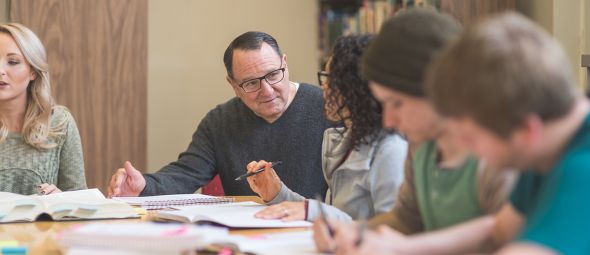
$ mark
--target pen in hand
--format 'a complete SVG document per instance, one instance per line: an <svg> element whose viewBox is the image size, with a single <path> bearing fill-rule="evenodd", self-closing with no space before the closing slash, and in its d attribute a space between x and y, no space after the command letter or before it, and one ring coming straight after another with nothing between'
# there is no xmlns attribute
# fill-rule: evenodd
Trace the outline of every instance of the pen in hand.
<svg viewBox="0 0 590 255"><path fill-rule="evenodd" d="M239 181L251 176L258 174L264 171L265 169L265 167L262 167L258 169L252 172L251 172L241 175L236 178L235 177L235 181ZM282 164L282 161L274 161L276 162L271 162L271 167L273 167Z"/></svg>
<svg viewBox="0 0 590 255"><path fill-rule="evenodd" d="M333 238L335 234L335 232L327 220L326 217L324 210L322 206L321 200L323 199L321 197L318 193L316 196L316 201L319 209L320 215L321 220L326 224L330 237Z"/></svg>
<svg viewBox="0 0 590 255"><path fill-rule="evenodd" d="M355 247L357 247L361 246L362 243L364 238L364 233L366 229L367 225L367 221L365 220L359 220L357 230L357 238L355 242Z"/></svg>

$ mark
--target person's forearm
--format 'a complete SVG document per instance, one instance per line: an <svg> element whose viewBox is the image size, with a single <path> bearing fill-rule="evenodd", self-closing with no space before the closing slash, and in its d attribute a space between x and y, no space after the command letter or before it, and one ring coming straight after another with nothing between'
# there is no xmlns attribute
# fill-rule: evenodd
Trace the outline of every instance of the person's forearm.
<svg viewBox="0 0 590 255"><path fill-rule="evenodd" d="M337 221L343 223L352 223L353 220L350 215L333 206L320 202L319 204L317 200L309 200L307 219L306 220L312 222L317 219L321 215L319 206L322 206L326 218Z"/></svg>
<svg viewBox="0 0 590 255"><path fill-rule="evenodd" d="M417 235L409 236L406 242L399 246L399 253L404 254L427 254L431 255L444 254L462 254L472 252L480 252L491 241L491 233L495 222L493 216L485 216L451 227L444 229Z"/></svg>
<svg viewBox="0 0 590 255"><path fill-rule="evenodd" d="M272 205L280 203L286 201L304 201L305 199L306 198L288 188L284 183L281 183L281 188L279 192L271 201L267 201L266 204L268 205Z"/></svg>
<svg viewBox="0 0 590 255"><path fill-rule="evenodd" d="M206 184L208 179L212 179L214 174L215 173L210 173L211 177L205 176L206 171L196 172L191 169L172 164L169 164L156 173L144 174L146 185L140 195L141 196L166 195L169 194L186 194L193 193L200 187Z"/></svg>
<svg viewBox="0 0 590 255"><path fill-rule="evenodd" d="M409 220L401 220L395 212L396 211L391 211L385 213L379 214L371 218L367 223L367 227L371 229L375 229L382 225L386 225L404 234L410 234L416 232L416 229L411 228L408 224Z"/></svg>

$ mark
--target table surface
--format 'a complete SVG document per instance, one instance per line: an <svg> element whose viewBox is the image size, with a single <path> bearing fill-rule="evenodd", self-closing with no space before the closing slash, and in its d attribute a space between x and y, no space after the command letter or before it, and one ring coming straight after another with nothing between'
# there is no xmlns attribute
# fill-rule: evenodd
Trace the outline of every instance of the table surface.
<svg viewBox="0 0 590 255"><path fill-rule="evenodd" d="M16 223L0 224L0 240L15 240L19 242L19 245L28 246L28 255L47 254L62 254L56 240L56 236L59 232L75 225L98 221L41 221L30 223ZM285 232L302 231L309 228L280 228L276 229L250 229L230 230L230 234L243 235L253 235L271 233ZM154 215L151 211L148 214L136 219L100 220L100 222L136 222L147 221ZM253 196L235 196L236 202L247 201L253 201L261 203L260 198Z"/></svg>

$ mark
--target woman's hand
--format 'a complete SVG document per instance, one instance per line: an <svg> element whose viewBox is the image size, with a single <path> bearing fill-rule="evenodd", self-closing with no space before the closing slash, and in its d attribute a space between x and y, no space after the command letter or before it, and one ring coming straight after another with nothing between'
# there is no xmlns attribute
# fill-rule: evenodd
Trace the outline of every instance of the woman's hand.
<svg viewBox="0 0 590 255"><path fill-rule="evenodd" d="M249 173L257 170L264 166L265 170L260 173L253 176L248 177L247 180L249 184L251 189L261 197L263 201L268 202L274 199L278 194L281 188L281 181L277 174L271 166L271 163L263 160L258 162L254 161L250 162L247 166L247 170Z"/></svg>
<svg viewBox="0 0 590 255"><path fill-rule="evenodd" d="M401 247L399 246L404 246L407 241L406 236L386 226L379 226L376 231L363 231L353 225L348 225L344 226L338 226L336 232L336 254L348 254L401 254L399 251Z"/></svg>
<svg viewBox="0 0 590 255"><path fill-rule="evenodd" d="M313 230L313 235L314 241L319 252L335 252L336 243L333 236L330 235L327 224L330 224L330 226L334 226L334 222L327 223L319 218L314 221Z"/></svg>
<svg viewBox="0 0 590 255"><path fill-rule="evenodd" d="M255 214L255 217L265 219L280 219L284 221L288 221L305 220L305 209L304 202L283 202L278 204L270 206L266 208Z"/></svg>
<svg viewBox="0 0 590 255"><path fill-rule="evenodd" d="M44 183L37 186L37 190L39 195L45 195L57 193L62 192L61 190L54 185L52 184L51 184Z"/></svg>

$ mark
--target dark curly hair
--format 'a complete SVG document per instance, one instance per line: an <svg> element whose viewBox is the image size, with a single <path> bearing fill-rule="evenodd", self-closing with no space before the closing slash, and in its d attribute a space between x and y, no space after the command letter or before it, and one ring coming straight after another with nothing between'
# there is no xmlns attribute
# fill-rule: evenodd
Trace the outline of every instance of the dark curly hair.
<svg viewBox="0 0 590 255"><path fill-rule="evenodd" d="M359 61L362 54L374 37L373 35L360 35L356 36L345 36L337 39L333 48L332 53L331 61L329 65L329 81L327 85L330 88L326 94L325 101L326 106L335 109L335 113L343 122L349 119L352 123L350 130L351 134L350 149L356 149L363 144L369 144L373 142L377 139L382 128L382 110L381 106L373 96L368 86L368 82L361 77L359 70ZM347 131L346 126L341 134Z"/></svg>

